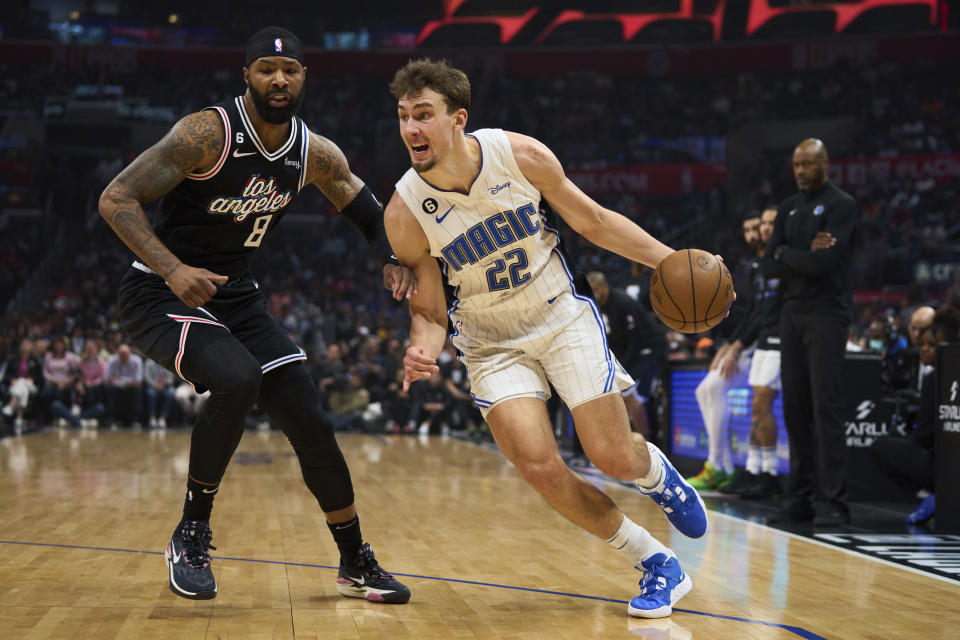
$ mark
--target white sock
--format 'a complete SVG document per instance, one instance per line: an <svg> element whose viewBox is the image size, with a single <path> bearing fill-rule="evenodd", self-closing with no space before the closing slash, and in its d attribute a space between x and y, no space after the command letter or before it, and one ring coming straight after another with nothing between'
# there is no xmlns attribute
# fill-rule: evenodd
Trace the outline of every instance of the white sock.
<svg viewBox="0 0 960 640"><path fill-rule="evenodd" d="M722 470L728 473L733 473L735 469L732 456L732 452L729 440L729 435L725 435L725 441L722 445L723 466Z"/></svg>
<svg viewBox="0 0 960 640"><path fill-rule="evenodd" d="M727 399L727 392L730 387L729 382L720 376L718 370L710 371L696 389L695 395L702 414L704 424L708 439L708 462L717 470L724 468L725 456L729 454L728 428L729 424L729 407Z"/></svg>
<svg viewBox="0 0 960 640"><path fill-rule="evenodd" d="M754 445L750 445L748 449L748 454L746 462L746 469L750 474L758 475L761 471L761 466L762 452L761 447Z"/></svg>
<svg viewBox="0 0 960 640"><path fill-rule="evenodd" d="M655 489L662 483L665 476L665 470L663 462L658 449L653 445L647 443L648 450L650 454L651 464L650 471L644 476L635 480L635 484L640 488L649 490Z"/></svg>
<svg viewBox="0 0 960 640"><path fill-rule="evenodd" d="M674 553L655 538L645 529L624 516L623 520L615 536L607 541L611 546L627 555L632 563L640 568L641 562L658 553L662 553L670 557L675 557Z"/></svg>
<svg viewBox="0 0 960 640"><path fill-rule="evenodd" d="M760 448L762 453L762 471L773 475L777 475L778 467L778 459L776 446L772 446L770 447L764 447Z"/></svg>

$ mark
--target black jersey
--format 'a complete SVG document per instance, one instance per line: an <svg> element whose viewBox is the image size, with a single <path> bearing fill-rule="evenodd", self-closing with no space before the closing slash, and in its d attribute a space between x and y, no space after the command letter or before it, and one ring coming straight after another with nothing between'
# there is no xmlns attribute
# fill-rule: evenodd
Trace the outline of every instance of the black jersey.
<svg viewBox="0 0 960 640"><path fill-rule="evenodd" d="M261 142L245 110L241 96L208 108L217 112L222 119L225 132L224 148L216 165L204 174L190 174L163 198L154 230L166 247L187 265L205 268L220 274L234 277L247 271L249 262L267 234L276 226L291 201L304 186L310 133L298 117L291 118L289 138L278 150L269 153Z"/></svg>
<svg viewBox="0 0 960 640"><path fill-rule="evenodd" d="M737 298L736 308L737 312L735 321L731 324L732 330L729 335L730 342L740 340L744 347L750 346L753 342L746 342L745 337L752 329L752 325L756 320L756 314L762 298L762 291L758 290L758 282L762 280L760 260L756 255L743 260L738 268L738 276L735 282Z"/></svg>
<svg viewBox="0 0 960 640"><path fill-rule="evenodd" d="M801 192L789 197L779 205L772 236L767 246L763 261L764 270L769 276L786 278L781 293L784 313L821 314L851 318L853 310L852 253L851 247L855 239L859 216L856 204L852 196L828 181L812 192ZM825 250L811 251L809 246L819 231L827 231L837 240L835 246Z"/></svg>
<svg viewBox="0 0 960 640"><path fill-rule="evenodd" d="M780 295L780 279L765 276L761 274L762 280L762 298L759 311L760 319L757 329L757 348L765 350L779 350L779 327L781 300Z"/></svg>
<svg viewBox="0 0 960 640"><path fill-rule="evenodd" d="M779 350L780 279L769 277L764 274L759 260L754 260L750 271L752 299L745 322L736 330L735 339L739 339L745 347L756 343L757 349L770 350Z"/></svg>
<svg viewBox="0 0 960 640"><path fill-rule="evenodd" d="M665 356L667 352L667 342L663 325L655 321L639 301L632 298L623 290L611 288L605 305L598 307L602 313L607 331L608 346L626 370L633 373L641 358L648 355Z"/></svg>

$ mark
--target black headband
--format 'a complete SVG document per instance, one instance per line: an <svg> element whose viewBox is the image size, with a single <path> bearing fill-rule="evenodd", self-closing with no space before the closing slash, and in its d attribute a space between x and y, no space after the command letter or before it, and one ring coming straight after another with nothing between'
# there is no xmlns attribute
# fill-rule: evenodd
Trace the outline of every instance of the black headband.
<svg viewBox="0 0 960 640"><path fill-rule="evenodd" d="M292 58L303 64L303 49L299 40L291 31L278 27L268 27L259 31L248 40L246 48L246 57L245 66L249 67L252 62L259 58L277 56Z"/></svg>

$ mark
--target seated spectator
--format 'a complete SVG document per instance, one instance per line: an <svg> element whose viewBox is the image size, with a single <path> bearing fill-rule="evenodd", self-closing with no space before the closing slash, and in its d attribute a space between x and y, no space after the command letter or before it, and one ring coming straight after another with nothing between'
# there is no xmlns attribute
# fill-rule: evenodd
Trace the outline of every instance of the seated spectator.
<svg viewBox="0 0 960 640"><path fill-rule="evenodd" d="M413 431L413 424L410 419L412 408L410 394L403 391L404 368L399 364L394 372L393 380L386 385L386 393L382 403L383 412L387 420L385 430L390 433L408 432Z"/></svg>
<svg viewBox="0 0 960 640"><path fill-rule="evenodd" d="M470 392L470 383L464 366L460 360L455 357L456 350L448 340L445 351L450 350L454 356L440 367L444 382L444 386L450 398L449 427L456 431L463 431L472 436L476 433L483 421L482 417L479 411L473 404Z"/></svg>
<svg viewBox="0 0 960 640"><path fill-rule="evenodd" d="M960 336L960 310L945 304L937 312L932 324L920 333L918 348L920 361L926 372L921 385L921 395L918 421L907 438L892 436L879 438L872 444L872 451L880 469L908 491L915 492L929 492L906 519L909 524L921 523L933 517L935 512L934 473L934 447L936 420L935 383L932 373L935 360L935 351L937 343L957 341Z"/></svg>
<svg viewBox="0 0 960 640"><path fill-rule="evenodd" d="M173 407L174 395L174 376L170 371L151 359L146 359L144 366L144 388L147 407L148 423L150 428L165 429Z"/></svg>
<svg viewBox="0 0 960 640"><path fill-rule="evenodd" d="M96 394L82 382L78 375L74 382L61 396L54 399L51 404L51 411L55 417L62 419L75 428L80 427L96 427L107 412L104 405Z"/></svg>
<svg viewBox="0 0 960 640"><path fill-rule="evenodd" d="M846 346L846 351L851 352L862 352L865 348L865 339L862 331L859 326L855 324L851 324L848 330L848 336Z"/></svg>
<svg viewBox="0 0 960 640"><path fill-rule="evenodd" d="M122 342L118 347L116 353L106 362L106 387L108 406L108 415L113 427L118 425L126 427L138 426L137 422L141 412L141 400L143 376L143 364L142 359L139 355L132 353L130 346Z"/></svg>
<svg viewBox="0 0 960 640"><path fill-rule="evenodd" d="M445 379L442 373L435 372L425 381L418 381L410 388L412 409L410 419L414 425L419 425L420 431L432 435L443 433L444 427L449 428L451 417L452 398L445 384Z"/></svg>
<svg viewBox="0 0 960 640"><path fill-rule="evenodd" d="M919 393L922 379L924 377L918 357L918 343L921 332L932 324L936 310L928 306L920 306L910 314L907 333L909 344L908 348L900 350L892 354L885 362L886 376L891 387L896 391L906 390Z"/></svg>
<svg viewBox="0 0 960 640"><path fill-rule="evenodd" d="M326 348L324 357L316 359L313 372L314 377L317 383L322 405L329 409L329 391L338 388L343 388L347 375L347 368L342 359L340 345L336 343L330 343Z"/></svg>
<svg viewBox="0 0 960 640"><path fill-rule="evenodd" d="M14 427L17 433L21 433L25 425L24 416L43 379L42 364L32 355L33 345L31 340L25 339L20 342L19 355L10 357L6 362L4 376L5 397L6 402L2 410L3 414L14 419Z"/></svg>
<svg viewBox="0 0 960 640"><path fill-rule="evenodd" d="M57 336L50 341L49 350L45 355L43 361L43 369L44 385L41 391L41 397L43 404L40 411L45 412L55 400L67 403L70 388L75 380L79 370L80 360L78 356L67 349L68 338L64 336Z"/></svg>
<svg viewBox="0 0 960 640"><path fill-rule="evenodd" d="M342 430L355 429L365 430L366 424L362 416L370 401L370 394L364 386L364 379L358 370L352 369L348 372L345 384L330 391L328 397L330 413L332 413L334 429L338 431Z"/></svg>
<svg viewBox="0 0 960 640"><path fill-rule="evenodd" d="M49 341L43 338L37 338L33 340L32 353L35 359L42 364L48 350ZM42 381L38 380L38 384Z"/></svg>
<svg viewBox="0 0 960 640"><path fill-rule="evenodd" d="M79 372L80 380L85 386L91 396L101 403L105 402L104 386L106 373L106 366L104 360L100 356L100 350L99 339L88 338L84 343L83 349L79 365Z"/></svg>

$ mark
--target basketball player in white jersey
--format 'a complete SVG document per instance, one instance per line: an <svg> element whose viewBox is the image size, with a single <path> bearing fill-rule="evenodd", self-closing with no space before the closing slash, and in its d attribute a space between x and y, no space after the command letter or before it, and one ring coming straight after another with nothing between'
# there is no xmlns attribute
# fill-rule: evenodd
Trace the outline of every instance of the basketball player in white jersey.
<svg viewBox="0 0 960 640"><path fill-rule="evenodd" d="M624 515L608 496L569 469L561 459L546 410L550 381L571 410L585 453L600 470L615 478L633 481L661 506L676 529L695 539L705 534L708 523L702 501L657 448L632 432L620 392L633 383L607 348L602 320L593 300L577 291L555 228L540 210L541 199L547 200L573 229L599 246L653 267L673 251L618 213L600 207L567 179L557 158L538 140L495 128L465 133L471 91L466 75L442 62L412 61L397 73L390 88L397 100L400 130L413 166L401 179L384 213L388 237L401 263L415 271L419 291L409 299L412 318L410 345L404 358L404 388L439 371L436 362L446 339L448 314L452 325L452 340L467 368L474 401L484 415L501 451L550 505L569 520L623 551L642 573L640 594L629 603L628 614L641 617L665 617L693 585L673 552Z"/></svg>

